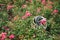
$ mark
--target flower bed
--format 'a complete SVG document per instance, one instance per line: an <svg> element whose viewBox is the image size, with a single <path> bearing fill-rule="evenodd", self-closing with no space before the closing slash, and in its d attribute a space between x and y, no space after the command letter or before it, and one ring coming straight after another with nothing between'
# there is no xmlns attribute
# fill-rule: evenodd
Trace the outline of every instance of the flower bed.
<svg viewBox="0 0 60 40"><path fill-rule="evenodd" d="M0 40L60 40L60 35L59 37L60 33L60 1L58 0L0 0ZM46 25L45 24L47 21L47 27L49 28L45 29L41 26L43 25L39 25L38 27L38 25L34 23L34 18L37 16L42 16L45 18L41 20L40 24Z"/></svg>

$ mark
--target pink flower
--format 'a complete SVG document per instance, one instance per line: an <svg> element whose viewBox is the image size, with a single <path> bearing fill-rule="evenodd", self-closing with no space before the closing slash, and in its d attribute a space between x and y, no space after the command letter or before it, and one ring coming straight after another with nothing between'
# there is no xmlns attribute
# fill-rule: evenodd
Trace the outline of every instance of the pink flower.
<svg viewBox="0 0 60 40"><path fill-rule="evenodd" d="M11 39L12 39L16 36L13 34L12 34L8 37Z"/></svg>
<svg viewBox="0 0 60 40"><path fill-rule="evenodd" d="M52 9L53 7L52 6L48 6L48 8Z"/></svg>
<svg viewBox="0 0 60 40"><path fill-rule="evenodd" d="M26 5L22 5L22 8L26 8L28 6Z"/></svg>
<svg viewBox="0 0 60 40"><path fill-rule="evenodd" d="M32 0L28 0L31 2L32 2Z"/></svg>
<svg viewBox="0 0 60 40"><path fill-rule="evenodd" d="M25 15L27 16L31 16L32 14L28 11L26 11Z"/></svg>
<svg viewBox="0 0 60 40"><path fill-rule="evenodd" d="M26 19L28 17L25 15L21 17L23 18L21 19Z"/></svg>
<svg viewBox="0 0 60 40"><path fill-rule="evenodd" d="M37 9L38 14L41 10L40 6L38 9L37 7Z"/></svg>
<svg viewBox="0 0 60 40"><path fill-rule="evenodd" d="M21 19L26 19L28 17L32 15L29 11L26 11L25 15L21 17L23 18Z"/></svg>
<svg viewBox="0 0 60 40"><path fill-rule="evenodd" d="M46 23L46 18L42 18L44 19L40 20L40 24L41 24L45 25Z"/></svg>
<svg viewBox="0 0 60 40"><path fill-rule="evenodd" d="M58 10L56 9L52 11L54 12L52 13L58 13Z"/></svg>
<svg viewBox="0 0 60 40"><path fill-rule="evenodd" d="M58 12L58 10L56 9L54 10L53 11L51 14L53 15L54 13L56 15Z"/></svg>
<svg viewBox="0 0 60 40"><path fill-rule="evenodd" d="M51 1L48 1L48 4L55 4Z"/></svg>
<svg viewBox="0 0 60 40"><path fill-rule="evenodd" d="M2 32L1 35L1 40L3 40L7 37L6 34L8 33Z"/></svg>
<svg viewBox="0 0 60 40"><path fill-rule="evenodd" d="M46 4L46 0L43 0L41 1L44 6Z"/></svg>
<svg viewBox="0 0 60 40"><path fill-rule="evenodd" d="M7 10L9 10L13 8L15 6L11 5L8 5L7 8Z"/></svg>
<svg viewBox="0 0 60 40"><path fill-rule="evenodd" d="M6 30L8 30L10 29L6 26L4 26L2 27Z"/></svg>
<svg viewBox="0 0 60 40"><path fill-rule="evenodd" d="M14 20L15 21L20 17L17 15L13 18Z"/></svg>

